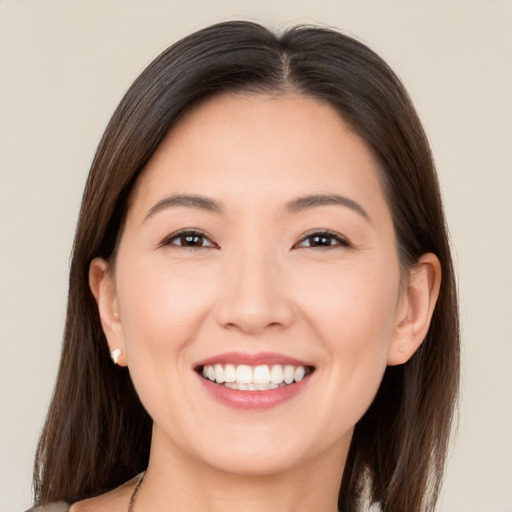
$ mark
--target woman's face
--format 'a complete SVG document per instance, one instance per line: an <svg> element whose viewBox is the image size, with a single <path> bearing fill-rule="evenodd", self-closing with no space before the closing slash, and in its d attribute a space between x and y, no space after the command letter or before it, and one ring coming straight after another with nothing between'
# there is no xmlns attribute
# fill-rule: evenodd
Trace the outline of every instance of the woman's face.
<svg viewBox="0 0 512 512"><path fill-rule="evenodd" d="M226 471L249 474L274 473L327 456L338 462L346 453L355 424L367 410L379 387L403 312L399 268L392 219L380 186L376 164L367 148L328 104L302 96L239 95L222 95L200 105L185 116L165 139L143 172L132 195L114 269L104 280L102 315L110 347L123 349L121 363L127 364L140 398L154 421L153 449Z"/></svg>

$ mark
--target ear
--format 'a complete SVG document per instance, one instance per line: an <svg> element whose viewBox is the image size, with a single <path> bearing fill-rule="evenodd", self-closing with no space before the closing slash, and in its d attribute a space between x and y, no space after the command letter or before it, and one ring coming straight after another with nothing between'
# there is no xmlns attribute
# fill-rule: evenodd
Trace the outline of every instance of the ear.
<svg viewBox="0 0 512 512"><path fill-rule="evenodd" d="M120 366L126 366L126 353L123 333L114 279L106 261L101 258L96 258L92 260L89 269L89 285L97 303L102 327L108 343L111 354L116 349L121 350L117 363Z"/></svg>
<svg viewBox="0 0 512 512"><path fill-rule="evenodd" d="M429 328L433 312L438 298L441 281L441 266L437 256L431 253L427 253L422 256L409 274L406 286L402 293L397 310L397 315L395 328L388 352L388 365L398 365L407 362L419 347L426 336Z"/></svg>

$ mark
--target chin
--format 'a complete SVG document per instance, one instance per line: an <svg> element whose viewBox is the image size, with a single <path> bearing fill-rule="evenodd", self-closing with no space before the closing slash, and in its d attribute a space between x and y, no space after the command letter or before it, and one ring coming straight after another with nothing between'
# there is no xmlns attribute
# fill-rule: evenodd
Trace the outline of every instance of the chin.
<svg viewBox="0 0 512 512"><path fill-rule="evenodd" d="M329 453L342 464L352 436L351 428L345 435L330 436L315 434L296 429L285 429L281 428L276 431L267 428L265 432L258 432L254 430L242 434L239 429L234 429L229 436L221 438L215 436L209 437L203 441L200 456L203 462L220 472L241 476L273 476L303 469L309 470L315 459ZM208 445L204 445L206 441L210 441Z"/></svg>
<svg viewBox="0 0 512 512"><path fill-rule="evenodd" d="M226 451L218 456L205 461L211 467L220 472L242 477L271 476L285 473L305 462L301 454L281 453L274 451L270 453L264 453L260 450L254 450L246 446L243 450L239 449Z"/></svg>

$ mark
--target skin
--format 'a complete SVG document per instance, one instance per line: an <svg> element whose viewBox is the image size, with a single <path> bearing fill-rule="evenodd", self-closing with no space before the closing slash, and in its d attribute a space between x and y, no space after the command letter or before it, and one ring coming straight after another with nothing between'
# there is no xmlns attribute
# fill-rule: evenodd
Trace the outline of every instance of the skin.
<svg viewBox="0 0 512 512"><path fill-rule="evenodd" d="M437 257L426 253L415 268L401 273L391 215L380 186L377 167L368 149L328 104L298 95L273 96L230 94L213 98L191 110L168 135L146 167L133 191L115 265L109 270L105 261L96 258L91 264L90 279L110 349L121 348L120 365L127 365L141 400L154 421L150 463L137 500L136 510L241 511L335 511L339 486L353 428L373 400L387 365L406 363L426 335L442 277ZM274 352L308 361L315 369L301 393L276 407L259 411L236 410L216 401L205 390L193 367L201 360L233 350L246 353ZM134 482L114 491L73 505L72 511L101 510L126 511ZM346 205L328 204L291 212L284 205L302 195L336 193L357 203L365 213ZM177 193L207 196L221 204L222 213L185 206L167 206L149 214L160 200ZM191 228L206 233L195 248L184 247L169 235ZM324 239L330 246L315 246L311 233L328 230L338 237Z"/></svg>

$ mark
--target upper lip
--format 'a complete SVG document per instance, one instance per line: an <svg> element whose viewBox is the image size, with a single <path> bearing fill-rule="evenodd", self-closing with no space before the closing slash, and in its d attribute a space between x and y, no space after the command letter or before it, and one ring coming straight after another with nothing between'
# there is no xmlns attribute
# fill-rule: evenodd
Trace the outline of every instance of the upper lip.
<svg viewBox="0 0 512 512"><path fill-rule="evenodd" d="M312 367L313 365L309 362L285 355L271 352L248 353L240 352L227 352L210 357L195 364L194 368L202 367L206 365L223 364L243 365L254 366L269 364L277 364L299 366L308 366Z"/></svg>

